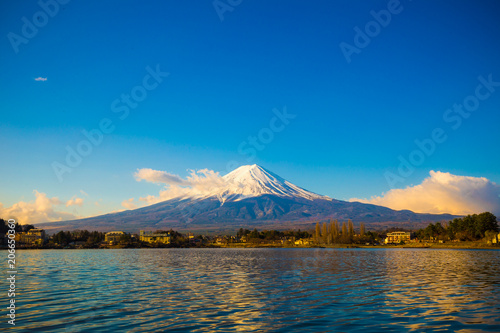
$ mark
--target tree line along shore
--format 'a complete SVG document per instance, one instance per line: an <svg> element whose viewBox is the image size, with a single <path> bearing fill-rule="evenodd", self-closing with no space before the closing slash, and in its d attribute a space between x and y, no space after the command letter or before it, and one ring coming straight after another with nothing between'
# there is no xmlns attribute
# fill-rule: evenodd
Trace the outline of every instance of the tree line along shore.
<svg viewBox="0 0 500 333"><path fill-rule="evenodd" d="M469 215L446 222L430 223L427 227L416 230L407 230L395 227L384 230L368 230L363 222L356 229L351 219L340 223L336 220L317 222L313 230L250 230L241 228L233 234L221 235L195 235L191 232L183 233L173 230L140 231L138 234L119 231L111 232L87 231L89 230L60 231L50 236L46 235L44 231L32 225L15 224L17 249L56 249L129 248L177 248L200 247L396 247L471 248L492 248L499 247L500 234L496 216L489 212L479 214ZM0 219L0 248L7 248L7 221Z"/></svg>

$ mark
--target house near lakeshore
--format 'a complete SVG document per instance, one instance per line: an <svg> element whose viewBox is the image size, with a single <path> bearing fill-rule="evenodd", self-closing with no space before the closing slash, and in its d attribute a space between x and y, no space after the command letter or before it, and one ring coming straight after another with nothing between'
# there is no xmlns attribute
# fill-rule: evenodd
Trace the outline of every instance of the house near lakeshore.
<svg viewBox="0 0 500 333"><path fill-rule="evenodd" d="M221 245L229 243L229 240L224 236L218 236L214 239L214 243L218 245Z"/></svg>
<svg viewBox="0 0 500 333"><path fill-rule="evenodd" d="M41 229L32 229L28 231L16 233L16 235L15 240L21 244L30 245L43 245L46 239L46 235L45 230Z"/></svg>
<svg viewBox="0 0 500 333"><path fill-rule="evenodd" d="M171 236L169 232L155 232L140 230L140 235L139 237L140 241L151 243L159 243L170 244L171 242Z"/></svg>
<svg viewBox="0 0 500 333"><path fill-rule="evenodd" d="M112 231L105 234L105 242L110 244L117 243L120 241L121 237L125 235L126 234L122 231Z"/></svg>
<svg viewBox="0 0 500 333"><path fill-rule="evenodd" d="M298 246L312 245L313 242L309 239L297 239L299 240L295 240L294 244Z"/></svg>
<svg viewBox="0 0 500 333"><path fill-rule="evenodd" d="M396 243L407 242L411 240L411 234L410 232L396 231L397 232L388 233L386 238L385 239L385 244L392 244Z"/></svg>

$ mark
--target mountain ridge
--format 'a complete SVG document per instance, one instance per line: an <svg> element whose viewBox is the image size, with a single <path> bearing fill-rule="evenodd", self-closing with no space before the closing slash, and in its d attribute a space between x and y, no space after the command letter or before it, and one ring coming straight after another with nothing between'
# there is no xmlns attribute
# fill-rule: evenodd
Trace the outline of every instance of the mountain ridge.
<svg viewBox="0 0 500 333"><path fill-rule="evenodd" d="M284 197L301 197L309 200L316 199L332 200L328 196L320 195L304 189L288 181L274 173L256 164L241 166L224 176L213 182L214 189L210 191L202 193L185 193L179 196L179 198L204 199L212 197L217 197L222 204L227 201L237 201L252 197L268 194Z"/></svg>
<svg viewBox="0 0 500 333"><path fill-rule="evenodd" d="M36 225L53 231L83 229L107 231L118 230L137 232L140 228L145 230L172 228L181 230L198 229L211 230L216 229L263 226L267 225L276 228L284 227L307 226L316 221L331 219L347 220L352 219L354 223L412 222L420 223L449 220L457 216L446 214L439 215L414 213L408 210L396 211L383 206L338 200L311 192L289 182L283 178L260 166L253 164L239 167L221 178L213 190L203 194L185 195L141 208L75 220L43 223Z"/></svg>

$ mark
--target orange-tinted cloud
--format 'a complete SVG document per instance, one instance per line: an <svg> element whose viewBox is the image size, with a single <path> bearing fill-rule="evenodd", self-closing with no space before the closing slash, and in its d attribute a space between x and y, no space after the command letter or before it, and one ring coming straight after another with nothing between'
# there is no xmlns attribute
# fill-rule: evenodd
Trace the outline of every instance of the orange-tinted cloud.
<svg viewBox="0 0 500 333"><path fill-rule="evenodd" d="M125 208L131 210L129 209L133 209L137 208L137 206L134 202L134 198L130 198L130 199L122 201L121 205Z"/></svg>
<svg viewBox="0 0 500 333"><path fill-rule="evenodd" d="M80 208L83 204L84 200L83 198L79 198L75 196L74 197L67 201L65 205L67 206L65 207L76 206L80 206Z"/></svg>
<svg viewBox="0 0 500 333"><path fill-rule="evenodd" d="M57 206L64 206L64 203L56 197L49 198L45 193L41 193L34 189L35 199L36 200L27 202L21 201L5 209L0 202L0 217L4 219L14 219L21 224L34 224L44 222L49 222L74 219L79 217L69 213L56 210ZM71 202L73 206L75 200L79 201L84 199L77 198L75 199L71 199L66 203Z"/></svg>
<svg viewBox="0 0 500 333"><path fill-rule="evenodd" d="M397 210L407 209L420 213L447 213L459 215L478 213L488 211L498 215L500 212L500 186L484 177L477 177L459 176L448 173L437 171L430 171L430 177L427 178L419 185L408 187L404 189L394 189L380 196L375 196L369 199L358 199L354 198L349 201L357 201L384 206Z"/></svg>

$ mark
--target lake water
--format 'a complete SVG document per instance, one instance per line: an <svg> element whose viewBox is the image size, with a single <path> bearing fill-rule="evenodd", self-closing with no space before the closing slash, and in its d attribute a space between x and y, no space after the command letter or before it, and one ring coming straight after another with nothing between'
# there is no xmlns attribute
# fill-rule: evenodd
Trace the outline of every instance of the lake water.
<svg viewBox="0 0 500 333"><path fill-rule="evenodd" d="M409 249L122 249L118 250L29 250L17 252L17 312L15 329L9 327L8 331L31 332L261 332L391 332L420 331L500 332L500 251ZM7 330L6 292L3 291L1 329Z"/></svg>

